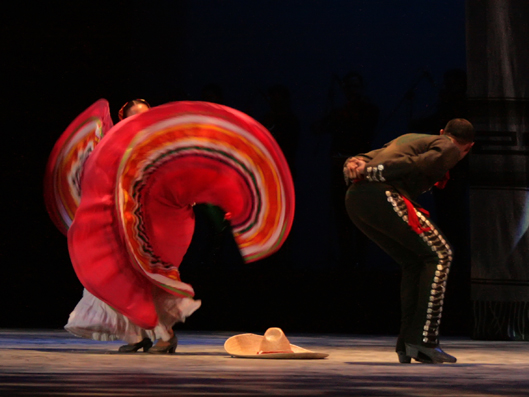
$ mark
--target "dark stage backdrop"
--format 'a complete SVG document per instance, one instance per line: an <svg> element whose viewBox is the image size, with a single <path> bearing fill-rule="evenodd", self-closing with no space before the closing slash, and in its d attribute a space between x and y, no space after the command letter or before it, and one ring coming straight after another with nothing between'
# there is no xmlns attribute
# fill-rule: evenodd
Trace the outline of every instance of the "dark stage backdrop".
<svg viewBox="0 0 529 397"><path fill-rule="evenodd" d="M529 2L522 0L468 0L467 5L467 47L469 82L469 95L472 111L472 119L478 131L478 140L471 159L472 181L471 195L472 227L472 296L474 311L474 337L480 339L529 340L529 118L529 48L527 41L529 34Z"/></svg>
<svg viewBox="0 0 529 397"><path fill-rule="evenodd" d="M197 234L181 268L183 279L193 285L203 305L182 327L189 329L235 330L261 332L270 326L281 326L287 331L367 333L398 333L398 268L373 245L354 238L350 228L343 235L337 224L345 219L342 197L336 205L331 190L331 132L321 127L324 118L344 107L343 77L352 70L363 76L365 101L375 105L380 111L371 145L378 146L408 130L408 121L435 114L444 87L443 74L449 69L465 69L465 12L462 0L410 0L394 2L383 0L173 0L148 2L136 0L53 0L42 2L9 2L0 12L2 87L0 106L3 125L1 206L3 213L1 248L2 277L0 327L62 327L83 292L69 261L65 237L58 232L47 215L42 198L42 181L47 158L58 136L77 115L99 98L108 98L114 118L123 102L139 96L156 105L179 99L203 100L203 87L211 83L222 88L222 103L246 112L262 121L271 110L265 96L270 86L282 83L290 91L291 109L301 125L294 164L297 206L293 229L285 247L278 254L256 264L242 265L228 233L216 234L204 213L198 213ZM469 300L469 261L457 254L447 293L442 332L461 335L467 332ZM352 249L344 252L343 243L350 242ZM455 251L464 252L462 239ZM438 124L427 130L438 134ZM431 211L433 196L428 198Z"/></svg>

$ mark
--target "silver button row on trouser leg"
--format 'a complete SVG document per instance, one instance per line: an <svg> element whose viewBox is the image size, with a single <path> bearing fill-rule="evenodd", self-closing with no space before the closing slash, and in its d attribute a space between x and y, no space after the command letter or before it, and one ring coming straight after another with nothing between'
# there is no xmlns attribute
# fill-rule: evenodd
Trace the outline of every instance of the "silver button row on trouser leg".
<svg viewBox="0 0 529 397"><path fill-rule="evenodd" d="M419 235L423 240L437 256L439 260L436 269L434 277L432 281L425 323L423 327L422 342L438 344L438 335L444 300L444 293L446 289L446 282L452 258L452 252L450 247L445 239L428 219L419 211L415 210L421 227L429 229ZM395 212L408 224L408 214L406 204L398 192L386 191L387 201L392 205Z"/></svg>
<svg viewBox="0 0 529 397"><path fill-rule="evenodd" d="M424 242L437 254L438 262L431 285L429 301L425 323L423 329L423 342L426 343L438 344L439 325L441 321L447 277L452 259L452 252L450 247L445 239L424 216L417 211L420 225L432 228L427 232L421 233Z"/></svg>

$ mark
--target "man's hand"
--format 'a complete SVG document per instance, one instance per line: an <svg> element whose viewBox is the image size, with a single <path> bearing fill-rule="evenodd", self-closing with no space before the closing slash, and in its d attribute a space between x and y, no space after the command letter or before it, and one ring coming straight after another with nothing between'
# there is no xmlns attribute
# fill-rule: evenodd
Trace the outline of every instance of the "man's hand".
<svg viewBox="0 0 529 397"><path fill-rule="evenodd" d="M365 174L365 170L366 162L360 159L355 157L351 157L345 162L343 170L345 179L347 184L354 180L363 178Z"/></svg>

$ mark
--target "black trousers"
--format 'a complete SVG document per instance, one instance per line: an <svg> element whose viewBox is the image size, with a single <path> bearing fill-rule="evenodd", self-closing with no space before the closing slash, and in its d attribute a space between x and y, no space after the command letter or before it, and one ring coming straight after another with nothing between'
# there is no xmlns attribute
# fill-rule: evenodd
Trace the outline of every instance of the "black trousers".
<svg viewBox="0 0 529 397"><path fill-rule="evenodd" d="M402 196L390 185L377 182L359 182L351 185L346 194L345 202L348 215L355 225L398 263L402 269L401 288L401 326L396 351L405 351L405 343L420 344L433 348L438 345L438 337L447 277L452 259L452 250L447 240L433 223L424 215L414 207L421 230L414 230L409 223L408 209Z"/></svg>

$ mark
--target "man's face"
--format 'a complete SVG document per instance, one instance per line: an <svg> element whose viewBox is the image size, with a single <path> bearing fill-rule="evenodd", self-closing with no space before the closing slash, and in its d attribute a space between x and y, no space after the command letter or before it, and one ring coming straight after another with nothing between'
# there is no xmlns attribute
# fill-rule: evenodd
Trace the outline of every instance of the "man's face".
<svg viewBox="0 0 529 397"><path fill-rule="evenodd" d="M139 103L132 106L132 107L128 109L125 115L125 119L127 117L133 116L133 115L145 112L149 110L149 107L146 105L142 103Z"/></svg>
<svg viewBox="0 0 529 397"><path fill-rule="evenodd" d="M463 144L460 144L456 141L455 143L461 151L460 160L461 160L469 153L471 149L474 144L474 142L462 145Z"/></svg>
<svg viewBox="0 0 529 397"><path fill-rule="evenodd" d="M460 143L453 137L445 133L444 129L440 129L440 135L445 135L457 146L460 151L460 156L459 161L461 161L470 151L474 144L474 142L470 143L466 143L464 144Z"/></svg>

